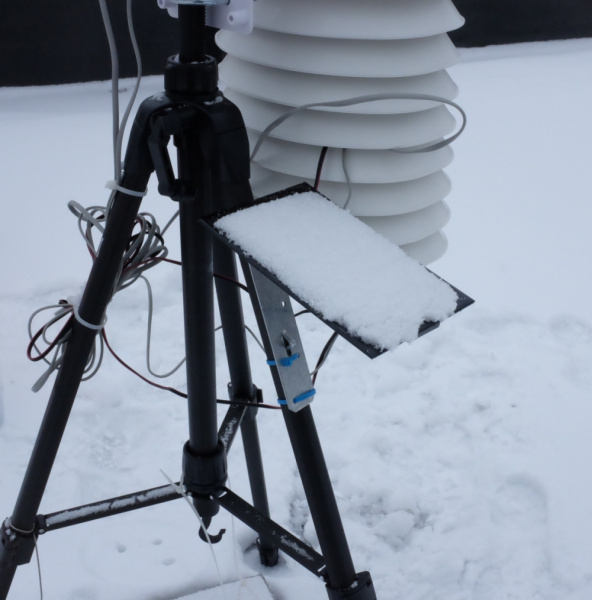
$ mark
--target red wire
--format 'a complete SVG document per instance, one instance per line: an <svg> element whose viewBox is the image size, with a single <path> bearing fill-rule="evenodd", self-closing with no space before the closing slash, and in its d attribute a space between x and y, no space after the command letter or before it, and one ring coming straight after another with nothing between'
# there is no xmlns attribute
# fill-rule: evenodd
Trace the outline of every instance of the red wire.
<svg viewBox="0 0 592 600"><path fill-rule="evenodd" d="M106 334L105 330L103 327L101 334L106 346L115 359L125 368L145 382L157 388L167 391L171 392L186 399L188 395L174 388L168 386L164 386L150 380L145 377L135 370L118 356L109 343Z"/></svg>
<svg viewBox="0 0 592 600"><path fill-rule="evenodd" d="M45 358L58 344L68 333L72 325L74 317L71 314L70 316L62 328L53 340L44 351L40 352L37 356L32 356L32 352L36 342L44 334L44 328L41 328L31 339L27 347L27 356L29 360L36 362Z"/></svg>
<svg viewBox="0 0 592 600"><path fill-rule="evenodd" d="M314 190L318 190L319 185L323 166L328 148L327 146L324 146L321 151L317 167L317 170L315 179Z"/></svg>
<svg viewBox="0 0 592 600"><path fill-rule="evenodd" d="M107 339L105 328L101 332L102 337L109 351L118 362L125 368L145 382L154 387L171 392L186 399L188 395L172 387L164 386L148 379L135 370L116 354ZM217 400L218 403L241 406L279 410L281 409L281 407L260 403L255 404L247 402L243 402L228 400Z"/></svg>

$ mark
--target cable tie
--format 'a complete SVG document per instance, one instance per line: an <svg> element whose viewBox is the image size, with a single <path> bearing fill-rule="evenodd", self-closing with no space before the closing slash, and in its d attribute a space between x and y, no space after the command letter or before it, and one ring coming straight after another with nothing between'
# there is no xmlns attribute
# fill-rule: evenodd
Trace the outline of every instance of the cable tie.
<svg viewBox="0 0 592 600"><path fill-rule="evenodd" d="M296 404L314 396L316 394L316 390L314 388L297 396L293 399L294 404Z"/></svg>
<svg viewBox="0 0 592 600"><path fill-rule="evenodd" d="M299 353L295 353L295 354L280 359L280 364L285 367L290 367L299 357L300 359L300 355Z"/></svg>
<svg viewBox="0 0 592 600"><path fill-rule="evenodd" d="M113 180L109 180L105 186L108 189L115 190L123 193L127 195L138 197L144 197L148 192L147 188L143 191L139 191L127 189L121 186Z"/></svg>
<svg viewBox="0 0 592 600"><path fill-rule="evenodd" d="M11 518L8 518L6 521L7 527L22 535L29 535L34 534L35 530L35 526L34 528L28 531L24 530L22 530L13 525Z"/></svg>
<svg viewBox="0 0 592 600"><path fill-rule="evenodd" d="M272 366L277 366L277 362L274 360L268 360L266 361L267 365Z"/></svg>
<svg viewBox="0 0 592 600"><path fill-rule="evenodd" d="M297 396L291 401L295 404L299 403L312 397L316 394L316 390L314 388ZM277 400L278 404L283 406L287 405L287 400L281 398Z"/></svg>
<svg viewBox="0 0 592 600"><path fill-rule="evenodd" d="M92 330L99 331L103 329L107 321L107 316L106 313L101 324L96 325L88 322L82 318L79 314L78 310L78 306L73 305L73 313L76 320L82 325Z"/></svg>

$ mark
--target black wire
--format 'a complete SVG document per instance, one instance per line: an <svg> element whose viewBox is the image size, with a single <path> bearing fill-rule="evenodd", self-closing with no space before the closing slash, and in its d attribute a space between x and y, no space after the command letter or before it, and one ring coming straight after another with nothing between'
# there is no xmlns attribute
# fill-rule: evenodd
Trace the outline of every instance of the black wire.
<svg viewBox="0 0 592 600"><path fill-rule="evenodd" d="M226 281L235 285L244 291L248 293L250 293L250 291L248 287L240 282L230 277L217 273L214 272L213 275L216 278Z"/></svg>
<svg viewBox="0 0 592 600"><path fill-rule="evenodd" d="M326 155L328 150L328 146L324 146L322 149L320 154L316 172L314 190L318 190L319 185L322 171Z"/></svg>
<svg viewBox="0 0 592 600"><path fill-rule="evenodd" d="M320 369L326 361L331 350L338 336L338 332L334 332L329 339L325 345L320 355L316 366L313 372L312 377L312 383L314 386L316 379L317 375Z"/></svg>
<svg viewBox="0 0 592 600"><path fill-rule="evenodd" d="M113 349L108 341L105 330L106 329L102 329L101 334L107 348L112 355L121 365L143 381L156 388L170 392L183 398L188 398L187 394L175 388L159 384L145 377L124 361ZM281 410L280 406L271 405L260 403L254 403L242 401L225 400L217 399L216 402L220 404L231 405L243 407L272 409L275 410Z"/></svg>

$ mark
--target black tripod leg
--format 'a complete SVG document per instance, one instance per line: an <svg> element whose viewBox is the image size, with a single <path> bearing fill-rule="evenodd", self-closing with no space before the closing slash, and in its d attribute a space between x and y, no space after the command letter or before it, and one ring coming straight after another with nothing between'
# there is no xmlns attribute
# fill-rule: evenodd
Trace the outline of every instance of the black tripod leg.
<svg viewBox="0 0 592 600"><path fill-rule="evenodd" d="M244 401L257 402L257 392L252 380L240 292L240 288L230 281L238 281L238 276L234 252L218 240L214 244L214 272L221 277L216 278L216 288L222 324L231 381L231 398ZM256 417L256 409L247 409L241 422L241 432L254 507L266 516L270 516ZM258 544L262 565L271 566L276 565L278 558L278 548L269 540L260 537Z"/></svg>
<svg viewBox="0 0 592 600"><path fill-rule="evenodd" d="M74 321L62 364L55 382L12 516L3 523L0 551L0 600L6 599L17 566L29 562L34 548L35 520L83 374L97 331ZM79 309L79 316L89 324L100 324L103 318L120 269L122 257L132 231L141 200L118 192L108 217L99 254L93 265ZM150 173L147 172L142 180L129 178L123 184L127 189L144 190Z"/></svg>
<svg viewBox="0 0 592 600"><path fill-rule="evenodd" d="M272 365L272 374L278 397L285 402L282 410L301 479L326 565L327 589L330 600L376 600L370 575L366 572L356 574L312 414L310 404L298 409L298 405L311 397L311 393L305 393L311 383L304 357L289 297L268 279L246 263L243 258L242 262L254 309L269 360ZM297 351L286 361L278 352L278 346L289 343L292 351ZM301 396L293 396L295 391L304 392Z"/></svg>
<svg viewBox="0 0 592 600"><path fill-rule="evenodd" d="M338 509L310 406L308 406L296 413L283 409L284 417L296 461L319 541L322 553L326 563L329 581L328 586L335 589L349 588L356 581L356 574Z"/></svg>

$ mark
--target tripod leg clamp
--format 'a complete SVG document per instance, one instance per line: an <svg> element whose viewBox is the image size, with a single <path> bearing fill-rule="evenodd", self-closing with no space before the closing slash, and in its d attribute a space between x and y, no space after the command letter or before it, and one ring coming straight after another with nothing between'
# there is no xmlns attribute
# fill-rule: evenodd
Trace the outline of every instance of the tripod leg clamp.
<svg viewBox="0 0 592 600"><path fill-rule="evenodd" d="M29 563L32 557L35 547L35 531L23 532L16 529L11 525L10 519L6 518L0 529L0 570L23 565Z"/></svg>
<svg viewBox="0 0 592 600"><path fill-rule="evenodd" d="M207 456L203 456L194 454L188 441L183 448L183 483L189 493L194 496L209 497L213 496L217 489L223 486L227 478L227 466L225 446L220 440L218 446L214 453Z"/></svg>
<svg viewBox="0 0 592 600"><path fill-rule="evenodd" d="M254 407L246 409L243 419L252 420L256 418L258 410L257 405L263 403L263 394L262 390L253 385L250 396L238 394L234 392L232 383L229 383L227 387L229 395L230 401L237 401L243 403L252 403Z"/></svg>

